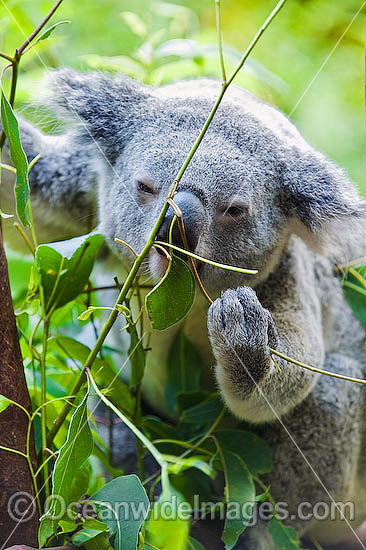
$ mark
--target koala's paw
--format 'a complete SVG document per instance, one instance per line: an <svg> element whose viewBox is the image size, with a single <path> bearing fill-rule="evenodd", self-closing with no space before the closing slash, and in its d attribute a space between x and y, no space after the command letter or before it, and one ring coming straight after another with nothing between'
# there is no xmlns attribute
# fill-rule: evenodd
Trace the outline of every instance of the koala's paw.
<svg viewBox="0 0 366 550"><path fill-rule="evenodd" d="M227 370L235 370L243 383L246 371L251 381L257 381L271 365L269 347L276 348L278 341L277 331L269 311L261 305L253 289L246 287L240 287L235 290L231 289L225 291L210 307L208 313L208 330L213 350L219 366Z"/></svg>

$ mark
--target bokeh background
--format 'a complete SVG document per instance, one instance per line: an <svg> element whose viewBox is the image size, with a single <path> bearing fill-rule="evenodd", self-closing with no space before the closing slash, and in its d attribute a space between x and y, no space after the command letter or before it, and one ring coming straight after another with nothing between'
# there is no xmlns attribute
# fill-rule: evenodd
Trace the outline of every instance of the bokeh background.
<svg viewBox="0 0 366 550"><path fill-rule="evenodd" d="M236 82L287 113L310 142L344 167L366 196L365 132L365 63L366 3L361 0L289 0L255 50ZM214 0L159 1L155 0L103 0L96 2L85 0L65 0L52 21L70 20L71 24L60 25L48 39L41 42L23 58L16 106L22 110L37 96L42 76L47 68L69 65L81 70L96 69L124 72L147 83L158 84L182 78L208 76L220 78L220 67L217 52ZM275 0L222 0L222 23L227 69L232 68L261 24L275 5ZM53 5L52 0L0 0L0 49L11 54ZM36 117L28 106L25 110L25 116Z"/></svg>

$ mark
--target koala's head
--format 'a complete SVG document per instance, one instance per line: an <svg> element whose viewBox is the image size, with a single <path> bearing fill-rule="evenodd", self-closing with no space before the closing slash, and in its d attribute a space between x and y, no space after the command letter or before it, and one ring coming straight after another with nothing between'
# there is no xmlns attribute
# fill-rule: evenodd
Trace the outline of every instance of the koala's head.
<svg viewBox="0 0 366 550"><path fill-rule="evenodd" d="M330 222L358 214L364 209L356 191L343 172L305 142L291 123L277 110L261 102L243 90L234 86L229 89L196 153L184 174L174 200L182 211L191 250L215 261L259 270L259 275L255 277L224 271L206 264L200 264L200 274L204 282L213 293L238 284L252 284L266 277L276 263L291 234L295 232L312 242L325 233ZM53 81L57 104L78 123L79 146L92 143L91 156L97 158L102 172L98 191L100 227L112 248L130 262L131 252L114 242L115 237L122 239L139 251L143 248L160 212L171 184L200 132L220 89L220 83L204 80L182 82L155 89L144 86L124 76L112 77L97 73L81 74L68 70L54 72ZM153 248L147 263L150 271L155 277L165 269L166 259ZM171 207L160 231L160 238L166 241L168 223L172 216Z"/></svg>

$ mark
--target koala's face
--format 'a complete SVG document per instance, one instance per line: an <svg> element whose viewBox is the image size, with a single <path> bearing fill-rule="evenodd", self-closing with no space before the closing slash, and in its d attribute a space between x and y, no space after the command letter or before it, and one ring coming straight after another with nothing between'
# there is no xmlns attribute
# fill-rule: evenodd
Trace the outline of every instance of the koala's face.
<svg viewBox="0 0 366 550"><path fill-rule="evenodd" d="M256 277L228 271L199 262L199 269L202 280L213 296L226 288L241 285L251 285L266 277L279 257L292 231L300 227L300 235L320 233L328 220L360 213L364 209L353 186L340 170L309 146L289 121L275 109L261 102L243 90L234 87L229 89L197 151L182 178L175 199L182 211L191 250L216 262L259 270ZM219 83L212 81L187 81L156 89L147 88L125 77L110 78L100 74L80 75L72 71L56 72L58 104L84 121L86 128L81 132L104 156L104 173L98 190L100 226L112 249L123 256L128 264L132 260L130 250L113 241L116 237L126 241L138 252L142 250L155 224L174 178L185 160L201 129L219 92ZM166 259L153 247L144 265L144 270L156 279L166 268ZM159 233L160 240L166 240L166 226Z"/></svg>
<svg viewBox="0 0 366 550"><path fill-rule="evenodd" d="M278 175L275 170L272 152L261 149L253 150L237 142L237 135L230 135L222 123L228 114L225 107L210 128L183 176L174 200L182 211L191 251L220 263L261 270L266 270L283 239L287 230L286 217L281 208L278 193ZM131 259L131 253L122 246L113 242L116 236L132 245L137 252L141 251L158 217L172 183L199 133L209 107L208 101L203 107L201 116L181 99L178 109L176 103L168 102L165 110L161 110L161 103L150 102L148 117L135 121L136 130L115 161L105 184L101 186L99 196L101 228L115 251ZM201 278L211 291L217 293L229 286L252 283L253 277L220 269L199 261L198 266ZM146 264L154 279L162 274L166 267L166 258L154 247ZM167 240L166 231L160 231L159 240ZM167 217L170 221L173 213L170 207ZM179 237L177 244L181 245Z"/></svg>

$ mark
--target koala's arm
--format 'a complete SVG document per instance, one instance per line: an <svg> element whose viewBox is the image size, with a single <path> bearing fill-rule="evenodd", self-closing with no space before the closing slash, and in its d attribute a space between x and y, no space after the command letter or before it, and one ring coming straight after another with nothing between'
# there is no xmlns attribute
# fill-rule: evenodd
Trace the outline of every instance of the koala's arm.
<svg viewBox="0 0 366 550"><path fill-rule="evenodd" d="M72 133L59 136L49 136L44 134L34 126L23 119L19 117L19 127L22 144L29 162L40 153L40 158L32 168L29 174L32 207L37 236L40 242L58 240L82 234L93 228L96 222L96 199L98 171L98 151L94 151L92 146L79 143ZM2 211L13 214L15 209L14 185L15 179L14 174L3 168L0 190L0 206ZM19 237L13 227L14 217L4 221L4 230L5 238L16 248L19 244ZM12 165L7 140L2 151L2 163Z"/></svg>
<svg viewBox="0 0 366 550"><path fill-rule="evenodd" d="M249 287L240 287L235 290L228 290L211 305L208 316L208 328L213 351L217 361L216 375L221 392L228 407L239 417L251 422L266 422L275 420L288 412L308 395L316 381L318 375L279 358L274 357L282 372L278 370L271 358L269 347L295 359L321 368L324 361L324 350L322 328L320 299L317 293L317 286L312 267L312 257L303 244L295 240L292 249L286 252L277 271L257 289L258 295Z"/></svg>

